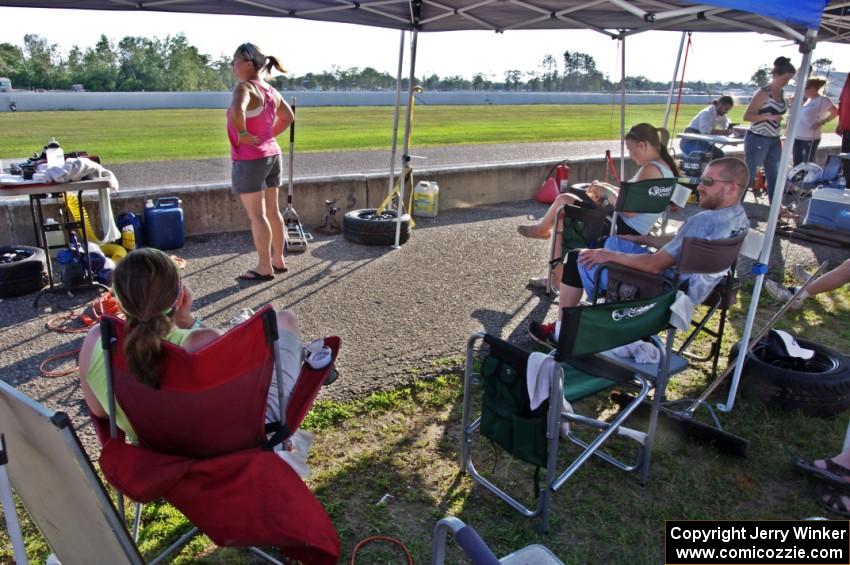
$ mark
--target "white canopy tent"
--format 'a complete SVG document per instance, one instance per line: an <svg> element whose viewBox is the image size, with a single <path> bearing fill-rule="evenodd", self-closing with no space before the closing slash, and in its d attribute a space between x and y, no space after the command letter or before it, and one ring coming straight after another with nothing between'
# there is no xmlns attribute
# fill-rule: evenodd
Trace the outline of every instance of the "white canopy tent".
<svg viewBox="0 0 850 565"><path fill-rule="evenodd" d="M625 77L625 41L628 36L652 30L692 32L726 32L745 31L768 34L797 42L802 53L791 116L787 130L787 139L794 140L806 75L817 40L850 43L850 0L712 0L701 2L674 0L298 0L0 0L0 6L105 10L181 12L262 16L340 22L397 29L401 30L396 113L398 109L405 31L411 31L407 115L402 153L403 164L409 160L409 138L416 58L417 34L423 32L469 30L491 30L499 33L511 30L554 29L591 29L621 42L621 71ZM752 300L741 343L749 341L778 220L785 182L771 205L763 247L753 271L756 277ZM719 406L721 410L730 411L733 407L745 355L739 355L727 402ZM782 180L791 160L792 143L785 143L779 167ZM623 146L625 93L621 88L621 169L623 165ZM405 190L404 175L400 177L399 218ZM391 159L390 182L391 186L397 145L394 138ZM395 240L398 245L399 223Z"/></svg>

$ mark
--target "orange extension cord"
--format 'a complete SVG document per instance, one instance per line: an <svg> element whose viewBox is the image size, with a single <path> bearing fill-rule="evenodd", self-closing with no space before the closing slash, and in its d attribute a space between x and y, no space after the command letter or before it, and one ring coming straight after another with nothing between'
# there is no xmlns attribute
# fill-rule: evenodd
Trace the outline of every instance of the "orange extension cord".
<svg viewBox="0 0 850 565"><path fill-rule="evenodd" d="M102 296L96 297L84 306L81 312L77 313L76 309L59 314L49 319L45 325L46 329L60 333L81 333L86 332L95 324L99 322L103 314L121 315L117 302L110 291ZM78 365L70 369L58 370L51 370L46 367L58 360L78 355L80 348L49 357L39 365L40 376L47 378L57 378L71 375L78 370ZM91 316L85 312L88 307L91 311ZM78 326L71 325L78 321L82 324Z"/></svg>
<svg viewBox="0 0 850 565"><path fill-rule="evenodd" d="M377 541L382 541L397 545L403 550L408 561L408 565L414 565L414 560L408 548L400 541L389 536L377 535L365 538L358 543L353 549L351 557L350 565L355 565L355 559L358 552L364 546Z"/></svg>

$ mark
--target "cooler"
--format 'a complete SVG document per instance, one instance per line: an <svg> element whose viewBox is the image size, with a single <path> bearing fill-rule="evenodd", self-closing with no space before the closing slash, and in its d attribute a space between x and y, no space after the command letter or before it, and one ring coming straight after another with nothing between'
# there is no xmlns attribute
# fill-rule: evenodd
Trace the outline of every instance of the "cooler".
<svg viewBox="0 0 850 565"><path fill-rule="evenodd" d="M838 230L850 233L850 191L831 188L821 188L813 191L808 210L803 222L804 225L816 225L829 229Z"/></svg>

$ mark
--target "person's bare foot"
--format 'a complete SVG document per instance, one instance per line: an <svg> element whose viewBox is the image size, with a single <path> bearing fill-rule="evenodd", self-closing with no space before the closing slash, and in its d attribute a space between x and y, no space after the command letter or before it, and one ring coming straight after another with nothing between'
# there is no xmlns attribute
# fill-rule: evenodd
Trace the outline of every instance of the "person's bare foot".
<svg viewBox="0 0 850 565"><path fill-rule="evenodd" d="M284 262L282 266L272 265L272 268L275 274L282 274L288 272L288 268Z"/></svg>
<svg viewBox="0 0 850 565"><path fill-rule="evenodd" d="M525 224L517 226L517 230L519 234L525 237L537 239L548 239L550 235L548 231L545 231L535 224Z"/></svg>

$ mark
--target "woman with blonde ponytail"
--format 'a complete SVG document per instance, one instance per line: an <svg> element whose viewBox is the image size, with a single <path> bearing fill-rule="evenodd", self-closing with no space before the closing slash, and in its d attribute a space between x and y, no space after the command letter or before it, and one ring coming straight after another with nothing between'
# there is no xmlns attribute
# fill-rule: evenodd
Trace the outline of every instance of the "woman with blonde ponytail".
<svg viewBox="0 0 850 565"><path fill-rule="evenodd" d="M192 292L182 283L178 267L167 254L152 248L141 248L131 252L117 265L113 275L113 292L125 317L129 330L124 340L124 351L130 375L139 381L153 388L159 388L161 370L162 342L166 341L193 353L217 338L222 333L213 328L202 327L199 319L191 314ZM92 414L102 418L109 416L105 407L109 406L106 383L106 371L100 339L100 328L98 324L89 331L83 343L79 359L80 383L84 398ZM290 311L280 311L278 315L279 343L283 361L283 372L288 382L298 375L301 358L301 347L296 316ZM116 405L116 424L135 444L136 436L121 407Z"/></svg>
<svg viewBox="0 0 850 565"><path fill-rule="evenodd" d="M232 72L238 82L234 90L231 104L227 111L227 132L231 147L232 169L231 190L239 196L249 218L253 241L258 254L257 266L239 275L237 279L256 282L273 280L275 273L281 274L287 271L284 255L285 229L278 199L282 176L282 156L276 138L294 122L294 113L276 89L266 81L272 70L286 72L275 57L265 55L253 43L244 43L237 48L231 62Z"/></svg>

